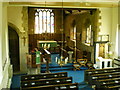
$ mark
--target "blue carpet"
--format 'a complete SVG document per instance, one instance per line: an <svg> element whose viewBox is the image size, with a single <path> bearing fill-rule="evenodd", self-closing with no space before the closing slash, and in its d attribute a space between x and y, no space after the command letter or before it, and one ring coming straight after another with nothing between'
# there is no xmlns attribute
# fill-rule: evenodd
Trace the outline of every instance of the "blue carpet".
<svg viewBox="0 0 120 90"><path fill-rule="evenodd" d="M51 54L51 63L53 64L57 64L56 61L56 56L59 60L60 56L59 54Z"/></svg>
<svg viewBox="0 0 120 90"><path fill-rule="evenodd" d="M56 56L59 60L60 56L59 54L51 54L51 63L49 65L49 70L52 71L58 71L69 70L73 70L74 69L73 64L74 63L69 63L62 66L62 67L56 63ZM46 64L42 64L41 67L41 71L43 74L46 70ZM80 67L81 70L85 70L89 68L86 67Z"/></svg>
<svg viewBox="0 0 120 90"><path fill-rule="evenodd" d="M72 77L73 81L73 83L77 82L78 83L84 82L84 70L76 71L71 70L68 70L64 71L52 71L52 73L63 72L67 72L68 73L68 77Z"/></svg>
<svg viewBox="0 0 120 90"><path fill-rule="evenodd" d="M73 70L73 68L74 68L72 63L67 63L69 64L66 64L62 66L61 66L57 64L49 64L49 70L52 71L58 71L62 70L60 71L65 70ZM41 72L45 72L46 70L46 64L42 64L41 67Z"/></svg>
<svg viewBox="0 0 120 90"><path fill-rule="evenodd" d="M54 70L59 68L59 69L61 69L60 71L51 71L51 73L57 73L57 72L67 72L68 73L68 77L72 77L73 81L74 84L76 82L79 83L79 90L94 90L92 88L90 88L91 87L84 82L84 70L88 69L87 67L81 67L80 69L83 69L79 71L73 71L73 70L61 70L65 68L63 66L62 69L59 67L59 65L55 62L55 59L57 57L59 58L60 57L59 54L53 54L51 55L51 59L52 61L51 61L53 63L49 64L50 67L55 67L55 66L58 67L58 68L52 68ZM14 88L17 88L17 89L20 88L20 78L21 78L21 74L18 75L14 75L12 80L12 85L11 85L11 88L13 90ZM44 64L42 65L43 70L47 66ZM73 65L70 62L69 64L66 64L66 66L68 65L69 66L69 65ZM66 67L65 67L66 68Z"/></svg>
<svg viewBox="0 0 120 90"><path fill-rule="evenodd" d="M79 82L78 88L79 86L79 90L93 90L91 87L84 82L84 70L76 71L71 71L73 70L69 71L71 70L68 70L64 71L52 71L51 73L63 72L67 72L68 73L68 77L72 77L73 83L77 82L78 84ZM14 75L12 81L11 90L16 90L14 89L18 90L20 87L20 79L22 75L23 74L18 74L20 75Z"/></svg>
<svg viewBox="0 0 120 90"><path fill-rule="evenodd" d="M58 64L57 64L56 60L56 56L59 60L60 59L60 55L58 54L51 54L51 63L49 65L49 70L52 71L58 71L69 70L73 70L73 68L74 68L72 63L64 64L66 65L61 66ZM41 71L43 74L46 70L46 64L42 64L41 67Z"/></svg>
<svg viewBox="0 0 120 90"><path fill-rule="evenodd" d="M20 83L21 75L13 75L11 87L11 90L14 89L20 88Z"/></svg>
<svg viewBox="0 0 120 90"><path fill-rule="evenodd" d="M68 73L68 77L72 77L72 81L74 81L71 83L79 83L78 88L79 86L79 90L93 90L89 85L84 82L84 70L76 71L70 70L72 71L68 70L66 71L52 71L52 73L63 72L67 72Z"/></svg>

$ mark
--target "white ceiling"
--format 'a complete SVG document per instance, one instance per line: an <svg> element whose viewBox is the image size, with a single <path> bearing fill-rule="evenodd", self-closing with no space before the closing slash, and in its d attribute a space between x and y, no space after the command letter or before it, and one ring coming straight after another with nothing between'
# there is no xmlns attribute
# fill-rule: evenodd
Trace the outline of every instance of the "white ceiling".
<svg viewBox="0 0 120 90"><path fill-rule="evenodd" d="M46 2L44 1L49 2L116 2L120 1L120 0L0 0L0 1L7 2L5 1L12 2L10 1L15 2Z"/></svg>
<svg viewBox="0 0 120 90"><path fill-rule="evenodd" d="M118 7L118 4L119 0L2 0L5 2L10 2L9 5L14 6L25 6L40 7L55 7L62 8L60 7L67 8L89 8L104 7Z"/></svg>

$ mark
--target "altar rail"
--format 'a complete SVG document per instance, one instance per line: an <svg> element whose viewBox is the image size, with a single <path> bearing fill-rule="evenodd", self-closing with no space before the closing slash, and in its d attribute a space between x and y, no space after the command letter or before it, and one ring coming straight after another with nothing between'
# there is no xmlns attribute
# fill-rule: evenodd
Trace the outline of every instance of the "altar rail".
<svg viewBox="0 0 120 90"><path fill-rule="evenodd" d="M85 81L88 82L89 85L94 86L95 86L95 89L100 89L101 88L106 90L110 89L111 90L111 89L118 90L118 87L120 90L120 84L119 86L120 82L120 68L109 68L107 69L100 69L86 70L85 73Z"/></svg>

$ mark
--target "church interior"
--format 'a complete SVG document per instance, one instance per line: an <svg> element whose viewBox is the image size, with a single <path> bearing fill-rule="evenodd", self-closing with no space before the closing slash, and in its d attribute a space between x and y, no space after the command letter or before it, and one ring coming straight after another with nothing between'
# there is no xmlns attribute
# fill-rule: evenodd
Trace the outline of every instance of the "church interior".
<svg viewBox="0 0 120 90"><path fill-rule="evenodd" d="M20 89L24 90L31 89L40 89L47 90L45 89L56 90L60 90L64 89L69 90L69 89L82 90L95 90L99 89L112 90L120 90L120 42L118 42L120 38L120 22L119 18L120 10L119 5L119 0L97 0L96 2L91 0L80 0L71 1L73 0L63 1L65 0L59 1L57 0L53 1L49 0L37 1L31 0L30 2L13 0L13 1L0 2L0 55L0 90L9 88L11 89Z"/></svg>

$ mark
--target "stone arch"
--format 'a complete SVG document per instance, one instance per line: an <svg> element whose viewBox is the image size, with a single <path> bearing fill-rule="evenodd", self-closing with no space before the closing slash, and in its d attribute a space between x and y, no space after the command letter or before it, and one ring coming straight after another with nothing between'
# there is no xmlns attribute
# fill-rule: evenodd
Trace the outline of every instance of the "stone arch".
<svg viewBox="0 0 120 90"><path fill-rule="evenodd" d="M9 26L14 29L17 33L20 38L20 32L19 28L16 28L18 27L13 24L9 22L8 21L8 26Z"/></svg>

